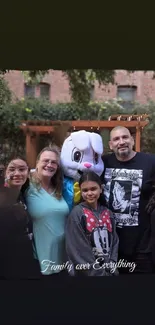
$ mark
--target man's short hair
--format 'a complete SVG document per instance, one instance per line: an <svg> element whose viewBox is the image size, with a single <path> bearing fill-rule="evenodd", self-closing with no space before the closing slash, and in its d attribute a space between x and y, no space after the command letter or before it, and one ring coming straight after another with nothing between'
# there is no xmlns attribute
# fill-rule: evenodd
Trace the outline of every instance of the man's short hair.
<svg viewBox="0 0 155 325"><path fill-rule="evenodd" d="M110 131L110 140L111 138L111 133L114 131L116 131L120 129L124 129L128 130L128 131L131 136L131 133L129 129L123 126L119 126L119 125L115 127Z"/></svg>

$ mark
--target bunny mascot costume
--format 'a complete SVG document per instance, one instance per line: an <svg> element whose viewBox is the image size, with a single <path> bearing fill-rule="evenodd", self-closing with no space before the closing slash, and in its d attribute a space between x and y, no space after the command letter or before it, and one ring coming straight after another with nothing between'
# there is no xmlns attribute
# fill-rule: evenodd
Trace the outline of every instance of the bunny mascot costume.
<svg viewBox="0 0 155 325"><path fill-rule="evenodd" d="M102 159L103 149L103 144L101 136L99 134L93 133L82 130L81 131L77 131L70 134L70 136L66 138L62 146L61 153L61 165L65 176L64 181L63 196L68 204L70 209L76 204L80 202L80 191L78 181L82 173L87 170L93 171L100 176L103 172L104 166Z"/></svg>

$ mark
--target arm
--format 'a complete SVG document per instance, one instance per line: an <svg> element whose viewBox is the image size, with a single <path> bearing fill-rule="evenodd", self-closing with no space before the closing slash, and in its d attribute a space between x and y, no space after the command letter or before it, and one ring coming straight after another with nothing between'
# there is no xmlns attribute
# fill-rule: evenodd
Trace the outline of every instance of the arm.
<svg viewBox="0 0 155 325"><path fill-rule="evenodd" d="M69 258L70 262L73 266L73 275L76 275L76 273L81 273L82 275L91 276L104 276L109 275L104 269L100 267L98 263L96 263L96 261L92 251L92 248L80 223L80 219L78 215L78 210L75 208L79 208L77 205L72 211L68 218L66 229L66 246L67 254ZM87 266L87 268L82 270L78 270L82 264Z"/></svg>

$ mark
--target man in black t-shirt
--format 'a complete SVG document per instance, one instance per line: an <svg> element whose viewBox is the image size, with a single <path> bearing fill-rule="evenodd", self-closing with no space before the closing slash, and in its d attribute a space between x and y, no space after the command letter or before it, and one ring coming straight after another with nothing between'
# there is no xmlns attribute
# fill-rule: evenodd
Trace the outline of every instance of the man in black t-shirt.
<svg viewBox="0 0 155 325"><path fill-rule="evenodd" d="M134 273L150 273L154 272L150 244L150 220L145 209L151 194L151 180L155 178L155 155L136 152L133 150L134 140L127 128L119 126L111 130L109 145L113 153L104 156L103 159L105 167L104 172L101 177L104 185L104 194L108 208L113 212L115 218L119 240L119 260L123 262L132 262L136 264L134 271ZM130 268L122 267L119 268L120 273L129 273Z"/></svg>

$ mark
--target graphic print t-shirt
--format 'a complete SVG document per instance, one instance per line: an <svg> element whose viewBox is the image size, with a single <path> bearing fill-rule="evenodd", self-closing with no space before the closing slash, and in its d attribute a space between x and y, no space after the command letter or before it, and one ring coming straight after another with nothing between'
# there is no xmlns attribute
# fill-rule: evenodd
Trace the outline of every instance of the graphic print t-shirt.
<svg viewBox="0 0 155 325"><path fill-rule="evenodd" d="M137 170L133 169L117 168L106 168L104 178L104 193L106 201L109 205L110 208L114 215L117 226L137 226L138 224L139 205L143 176L143 170L141 169Z"/></svg>
<svg viewBox="0 0 155 325"><path fill-rule="evenodd" d="M111 238L110 234L112 231L112 226L110 218L110 211L106 209L99 211L94 210L89 208L83 207L83 209L84 217L83 215L84 228L86 228L86 233L90 240L90 242L93 248L94 255L98 258L99 254L104 255L104 256L109 254L110 250Z"/></svg>
<svg viewBox="0 0 155 325"><path fill-rule="evenodd" d="M102 174L104 186L104 194L107 206L113 213L116 223L117 229L120 239L120 246L125 253L125 246L129 248L140 247L139 249L143 251L148 248L149 234L149 219L145 211L146 205L151 194L151 179L155 179L155 156L150 154L140 153L136 153L135 157L126 162L117 161L115 154L112 154L104 156L104 160L105 168L103 176ZM129 249L130 253L132 249Z"/></svg>

